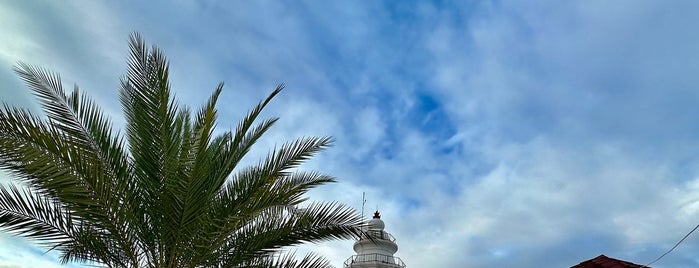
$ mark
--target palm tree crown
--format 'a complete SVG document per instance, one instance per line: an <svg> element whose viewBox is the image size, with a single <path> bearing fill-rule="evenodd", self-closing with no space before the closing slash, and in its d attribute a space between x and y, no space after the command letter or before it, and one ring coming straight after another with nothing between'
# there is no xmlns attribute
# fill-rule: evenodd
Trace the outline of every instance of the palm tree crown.
<svg viewBox="0 0 699 268"><path fill-rule="evenodd" d="M261 112L284 87L279 86L244 117L235 130L214 135L217 115L216 103L223 86L219 85L206 103L194 113L171 98L166 57L156 46L149 49L137 33L130 38L130 56L127 75L122 79L119 95L126 121L123 134L114 130L110 121L93 101L76 87L72 92L65 92L57 75L26 64L19 64L16 71L39 100L48 119L42 119L25 110L4 105L0 113L0 169L8 171L19 185L13 184L0 187L0 229L35 240L61 253L62 262L85 261L111 267L324 267L330 264L321 257L311 253L298 260L285 248L303 243L355 237L360 232L361 218L354 210L339 203L305 202L305 193L312 188L335 181L332 177L316 172L302 172L294 169L332 143L331 137L308 137L284 144L272 151L256 165L245 167L237 166L251 147L278 119L256 120Z"/></svg>

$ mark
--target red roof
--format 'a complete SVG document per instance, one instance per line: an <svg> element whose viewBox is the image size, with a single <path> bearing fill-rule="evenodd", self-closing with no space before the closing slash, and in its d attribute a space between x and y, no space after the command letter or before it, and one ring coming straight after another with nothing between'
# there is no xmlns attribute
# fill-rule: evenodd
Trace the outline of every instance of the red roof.
<svg viewBox="0 0 699 268"><path fill-rule="evenodd" d="M599 257L582 262L580 264L570 267L573 268L640 268L644 266L629 262L607 257L607 256L603 255L597 256Z"/></svg>

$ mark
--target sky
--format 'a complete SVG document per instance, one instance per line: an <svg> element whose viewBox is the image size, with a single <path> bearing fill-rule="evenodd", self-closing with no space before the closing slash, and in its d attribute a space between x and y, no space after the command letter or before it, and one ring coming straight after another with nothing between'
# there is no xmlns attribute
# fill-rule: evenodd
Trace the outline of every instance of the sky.
<svg viewBox="0 0 699 268"><path fill-rule="evenodd" d="M35 110L39 105L12 70L19 60L61 73L65 85L77 84L105 109L119 128L124 122L118 98L119 79L125 74L129 34L135 31L164 51L170 60L172 88L181 104L198 108L221 81L227 84L219 100L219 129L233 128L244 114L282 82L288 87L270 105L264 116L282 118L250 154L252 163L275 145L302 136L334 136L335 145L300 168L334 175L339 181L310 192L311 200L340 201L360 210L366 192L366 215L379 208L387 230L397 238L398 256L410 267L569 267L602 254L640 264L647 264L669 249L699 222L699 30L699 1L590 0L586 1L198 1L64 1L0 0L0 100L10 105ZM60 267L56 254L21 238L0 232L0 268ZM699 236L693 235L652 267L678 268L699 266ZM353 254L351 240L303 246L329 258L336 267ZM6 184L13 180L5 172L0 178Z"/></svg>

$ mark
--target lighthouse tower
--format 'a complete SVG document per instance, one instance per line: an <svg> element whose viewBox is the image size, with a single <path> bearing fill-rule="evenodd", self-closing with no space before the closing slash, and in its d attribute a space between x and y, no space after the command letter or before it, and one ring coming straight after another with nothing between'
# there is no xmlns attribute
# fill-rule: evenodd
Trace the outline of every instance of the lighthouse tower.
<svg viewBox="0 0 699 268"><path fill-rule="evenodd" d="M352 256L344 262L344 268L401 268L406 266L400 258L392 256L397 252L398 248L394 237L390 234L384 231L385 224L380 218L380 213L376 211L373 217L368 223L366 233L355 243L353 247L356 254Z"/></svg>

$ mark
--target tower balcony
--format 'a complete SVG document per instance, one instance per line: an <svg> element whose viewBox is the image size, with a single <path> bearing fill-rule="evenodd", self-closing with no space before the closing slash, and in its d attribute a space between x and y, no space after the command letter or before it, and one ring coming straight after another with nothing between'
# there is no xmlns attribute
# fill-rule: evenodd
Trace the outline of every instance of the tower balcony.
<svg viewBox="0 0 699 268"><path fill-rule="evenodd" d="M380 254L376 253L366 254L354 255L347 259L344 263L344 268L365 267L375 267L398 268L405 268L406 266L404 262L400 258L389 255Z"/></svg>

